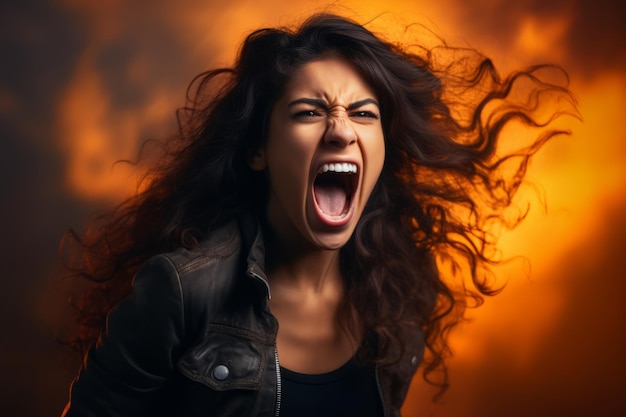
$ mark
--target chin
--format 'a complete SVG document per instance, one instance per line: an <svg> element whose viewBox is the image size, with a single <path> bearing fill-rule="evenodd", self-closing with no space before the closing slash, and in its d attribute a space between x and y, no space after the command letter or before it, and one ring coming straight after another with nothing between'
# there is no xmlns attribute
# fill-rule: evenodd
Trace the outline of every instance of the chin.
<svg viewBox="0 0 626 417"><path fill-rule="evenodd" d="M342 230L318 231L309 230L311 244L319 249L332 251L335 250L339 250L347 244L353 233L354 229L352 226L351 228Z"/></svg>

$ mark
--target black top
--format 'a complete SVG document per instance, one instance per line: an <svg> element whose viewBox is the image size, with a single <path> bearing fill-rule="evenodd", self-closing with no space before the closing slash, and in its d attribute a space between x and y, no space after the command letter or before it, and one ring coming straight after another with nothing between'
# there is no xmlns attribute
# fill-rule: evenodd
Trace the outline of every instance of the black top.
<svg viewBox="0 0 626 417"><path fill-rule="evenodd" d="M373 367L361 366L351 360L337 369L328 373L311 375L298 373L281 367L282 391L280 413L280 417L335 417L358 417L379 417L383 416L380 396L377 387Z"/></svg>

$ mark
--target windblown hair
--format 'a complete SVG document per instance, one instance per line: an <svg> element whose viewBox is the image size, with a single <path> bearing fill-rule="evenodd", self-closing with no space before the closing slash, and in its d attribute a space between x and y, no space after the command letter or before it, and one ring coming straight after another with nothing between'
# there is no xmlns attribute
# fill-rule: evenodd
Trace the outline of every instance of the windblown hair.
<svg viewBox="0 0 626 417"><path fill-rule="evenodd" d="M552 127L552 121L564 113L576 114L575 102L566 85L568 79L558 68L538 66L500 78L491 61L472 49L447 47L444 43L434 48L404 47L384 41L359 24L335 15L314 15L296 29L260 29L246 38L234 67L218 69L201 74L190 84L187 106L179 111L179 130L165 146L164 158L147 174L142 191L95 220L83 236L70 231L62 245L79 254L70 265L71 272L94 283L75 304L80 333L74 344L85 351L104 329L107 312L131 291L132 279L139 266L152 256L181 247L193 248L213 230L251 209L263 211L268 187L264 176L249 169L246 158L267 139L269 114L291 77L301 65L327 54L336 54L350 61L379 98L386 151L384 168L355 232L341 254L346 293L340 310L345 318L356 316L358 323L376 342L367 359L382 363L397 360L407 329L423 329L427 351L424 370L426 379L446 389L445 359L450 353L446 337L468 306L480 304L484 296L498 292L489 279L489 266L495 262L493 223L513 226L524 217L524 209L511 220L506 214L525 174L531 156L552 137L569 132ZM507 139L512 127L526 131L525 141L519 146ZM563 74L563 82L549 83L540 76L546 69ZM545 116L544 104L556 102L570 103L569 111L552 110Z"/></svg>

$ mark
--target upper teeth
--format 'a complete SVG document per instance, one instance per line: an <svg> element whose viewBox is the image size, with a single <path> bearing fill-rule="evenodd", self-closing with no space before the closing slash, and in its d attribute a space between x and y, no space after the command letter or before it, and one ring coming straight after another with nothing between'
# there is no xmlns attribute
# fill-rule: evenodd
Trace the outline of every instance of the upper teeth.
<svg viewBox="0 0 626 417"><path fill-rule="evenodd" d="M357 173L357 165L350 163L332 163L330 164L324 164L322 167L322 172L338 172Z"/></svg>

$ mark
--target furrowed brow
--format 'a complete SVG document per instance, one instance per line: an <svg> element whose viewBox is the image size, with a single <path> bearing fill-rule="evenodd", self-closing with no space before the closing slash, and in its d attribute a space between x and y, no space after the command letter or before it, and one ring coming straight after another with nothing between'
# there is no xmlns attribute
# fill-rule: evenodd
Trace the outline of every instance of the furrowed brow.
<svg viewBox="0 0 626 417"><path fill-rule="evenodd" d="M327 109L328 105L324 100L312 98L300 98L290 102L287 107L291 107L298 104L308 104L313 106L322 108Z"/></svg>
<svg viewBox="0 0 626 417"><path fill-rule="evenodd" d="M311 98L300 98L290 102L287 107L291 107L298 104L308 104L317 107L327 109L328 105L325 101L321 99ZM367 104L373 104L380 107L378 102L372 98L368 98L349 104L346 110L353 110L361 107Z"/></svg>
<svg viewBox="0 0 626 417"><path fill-rule="evenodd" d="M361 107L367 104L373 104L377 106L378 107L380 107L378 102L374 99L372 98L367 98L350 104L347 108L347 110L353 110Z"/></svg>

